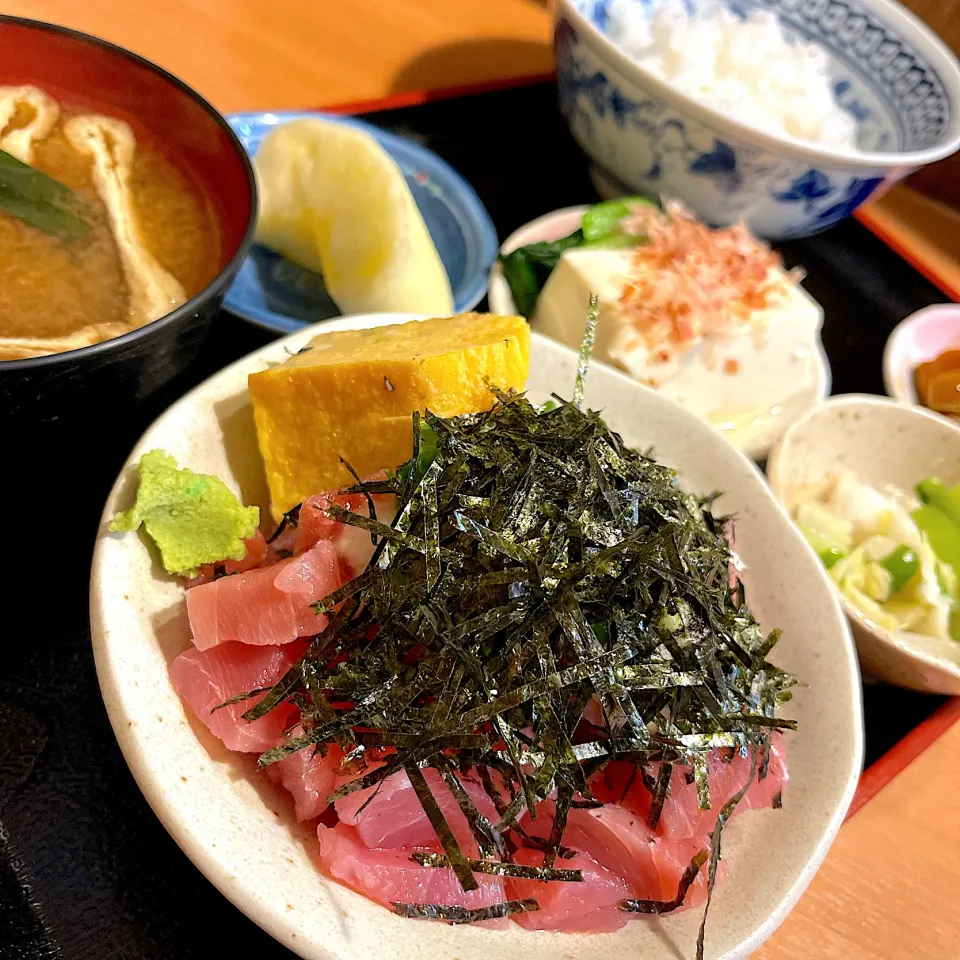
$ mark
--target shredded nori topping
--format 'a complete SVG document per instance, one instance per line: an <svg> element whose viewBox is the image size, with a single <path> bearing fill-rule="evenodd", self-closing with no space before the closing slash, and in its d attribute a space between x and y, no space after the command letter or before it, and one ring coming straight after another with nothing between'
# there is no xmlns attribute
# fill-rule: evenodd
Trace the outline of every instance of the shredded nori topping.
<svg viewBox="0 0 960 960"><path fill-rule="evenodd" d="M583 882L582 870L558 869L547 866L537 867L501 861L489 860L467 859L472 871L485 874L534 880L546 882L560 881L565 882ZM448 858L440 854L431 852L415 851L410 858L421 865L441 868L451 866Z"/></svg>
<svg viewBox="0 0 960 960"><path fill-rule="evenodd" d="M395 913L406 918L440 920L453 924L475 923L487 920L504 918L516 913L535 911L539 909L539 903L534 899L524 899L503 902L495 905L473 909L469 909L459 906L448 906L437 904L413 904L393 902Z"/></svg>
<svg viewBox="0 0 960 960"><path fill-rule="evenodd" d="M690 887L696 879L703 865L708 860L710 852L705 849L698 852L691 861L681 877L678 886L678 891L675 897L669 901L655 900L628 899L620 901L620 909L628 912L651 915L657 915L678 909L682 904Z"/></svg>
<svg viewBox="0 0 960 960"><path fill-rule="evenodd" d="M730 584L732 553L725 532L730 519L712 514L714 498L684 493L671 469L628 447L597 413L580 409L588 346L580 360L574 403L557 398L542 407L491 386L497 402L487 412L451 418L414 414L413 458L387 480L357 483L347 491L367 496L368 517L331 505L328 515L369 532L376 545L368 570L314 606L330 618L299 662L244 716L253 721L286 700L301 706L301 729L259 759L266 766L296 751L337 743L361 763L371 747L385 763L337 789L331 801L405 770L445 853L415 855L418 863L453 870L464 890L477 889L476 872L565 882L580 878L554 864L572 855L562 842L570 810L597 805L587 781L610 760L627 761L652 797L649 825L656 828L675 766L686 769L703 809L711 808L707 758L718 747L752 757L751 781L765 766L772 731L796 727L776 714L796 680L766 660L779 634L765 635L745 604L744 587ZM536 907L536 901L514 901L478 910L432 904L396 904L402 915L470 923ZM661 914L678 907L708 856L706 850L691 863L672 901L625 900L624 910ZM467 819L477 850L463 851L434 793L448 789ZM747 788L722 806L709 851L709 888L715 877L723 825ZM498 811L496 823L481 814L463 786L464 776L483 787ZM391 491L399 499L392 523L377 521L370 497ZM519 867L511 859L521 845L543 851L541 868ZM553 821L533 837L538 804L553 795ZM429 786L422 770L436 769L443 785ZM600 706L589 722L583 712L593 700ZM280 525L296 525L296 509Z"/></svg>

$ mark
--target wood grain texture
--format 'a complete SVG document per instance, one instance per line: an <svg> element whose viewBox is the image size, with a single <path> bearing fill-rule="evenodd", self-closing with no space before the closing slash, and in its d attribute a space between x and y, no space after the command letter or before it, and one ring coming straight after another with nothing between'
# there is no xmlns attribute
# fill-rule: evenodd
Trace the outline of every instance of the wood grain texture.
<svg viewBox="0 0 960 960"><path fill-rule="evenodd" d="M424 89L539 73L552 69L550 15L544 2L533 0L308 0L13 0L8 0L2 12L55 22L109 39L157 62L196 88L222 111L301 108L379 97L401 90Z"/></svg>
<svg viewBox="0 0 960 960"><path fill-rule="evenodd" d="M855 213L857 218L940 288L951 299L960 301L960 210L949 207L904 185L898 185L880 199L867 204Z"/></svg>
<svg viewBox="0 0 960 960"><path fill-rule="evenodd" d="M960 153L923 168L908 178L905 186L895 187L889 194L865 207L857 218L899 252L954 300L960 299ZM960 0L904 0L904 5L941 36L954 53L960 56Z"/></svg>
<svg viewBox="0 0 960 960"><path fill-rule="evenodd" d="M788 919L767 944L753 955L753 960L953 960L960 954L960 913L957 906L960 899L960 735L960 723L956 723L845 824L818 875Z"/></svg>
<svg viewBox="0 0 960 960"><path fill-rule="evenodd" d="M940 708L921 722L882 756L868 767L861 777L852 803L846 818L851 818L883 789L960 720L960 696L945 701Z"/></svg>
<svg viewBox="0 0 960 960"><path fill-rule="evenodd" d="M956 54L960 57L960 0L903 0L903 4L941 36Z"/></svg>
<svg viewBox="0 0 960 960"><path fill-rule="evenodd" d="M960 210L960 155L949 158L924 168L909 178L907 183L915 190L956 209ZM960 57L960 0L902 0L903 4L939 35L956 55Z"/></svg>

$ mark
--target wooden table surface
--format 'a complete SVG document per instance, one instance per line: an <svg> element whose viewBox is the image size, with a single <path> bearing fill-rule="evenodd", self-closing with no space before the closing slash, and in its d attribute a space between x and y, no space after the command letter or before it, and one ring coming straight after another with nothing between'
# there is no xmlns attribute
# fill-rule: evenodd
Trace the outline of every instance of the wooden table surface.
<svg viewBox="0 0 960 960"><path fill-rule="evenodd" d="M543 73L551 70L549 0L311 0L7 0L3 12L54 21L105 37L158 62L194 86L223 111L309 107L375 99L401 92L461 85ZM953 703L867 779L866 792L878 791L849 819L811 887L774 937L754 957L760 960L957 960L960 950L960 732L960 701Z"/></svg>
<svg viewBox="0 0 960 960"><path fill-rule="evenodd" d="M109 39L159 63L196 88L224 113L244 110L306 108L381 97L394 92L434 88L549 72L552 68L550 15L543 0L250 0L6 0L1 12L56 22Z"/></svg>
<svg viewBox="0 0 960 960"><path fill-rule="evenodd" d="M950 701L865 774L855 806L812 884L782 926L751 960L956 960L960 953L960 789L960 698Z"/></svg>

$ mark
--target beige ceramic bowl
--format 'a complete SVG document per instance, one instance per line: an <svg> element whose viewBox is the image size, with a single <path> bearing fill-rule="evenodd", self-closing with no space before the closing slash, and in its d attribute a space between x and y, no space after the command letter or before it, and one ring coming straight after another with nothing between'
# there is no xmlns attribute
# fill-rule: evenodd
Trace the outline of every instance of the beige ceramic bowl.
<svg viewBox="0 0 960 960"><path fill-rule="evenodd" d="M283 360L318 331L307 329L271 345L219 373L170 408L139 441L109 497L95 552L91 590L92 632L99 679L113 728L135 778L159 818L198 868L247 915L300 956L322 960L584 960L601 955L626 960L669 960L693 956L700 911L694 910L655 921L637 920L616 933L593 936L527 932L513 925L502 931L405 920L320 875L315 869L316 841L312 829L294 823L291 803L254 769L254 758L230 753L187 713L168 680L168 663L190 643L181 587L161 572L138 537L108 534L107 520L132 500L136 462L142 453L161 446L186 466L223 477L248 503L267 503L246 385L247 374ZM733 822L723 836L728 875L718 889L708 925L706 955L713 960L745 958L777 927L814 875L844 817L859 777L862 749L860 683L854 650L844 616L814 557L776 503L754 466L703 422L614 371L597 366L590 375L586 398L635 446L652 447L662 460L679 468L684 485L698 491L726 490L718 506L739 516L738 545L747 564L745 578L753 607L763 626L784 628L776 662L806 680L787 712L799 721L799 733L789 736L790 779L782 809L748 813ZM573 351L534 335L529 393L542 400L553 390L570 395L578 359ZM366 317L324 323L323 330L363 327L408 318Z"/></svg>
<svg viewBox="0 0 960 960"><path fill-rule="evenodd" d="M791 424L767 461L767 471L773 491L791 514L795 508L794 491L831 473L850 470L863 482L879 488L893 487L909 491L923 478L934 474L949 484L960 483L960 426L919 407L908 406L877 396L851 395L833 398ZM960 694L960 645L954 641L888 631L875 624L837 592L851 622L861 663L867 673L891 683L927 692Z"/></svg>

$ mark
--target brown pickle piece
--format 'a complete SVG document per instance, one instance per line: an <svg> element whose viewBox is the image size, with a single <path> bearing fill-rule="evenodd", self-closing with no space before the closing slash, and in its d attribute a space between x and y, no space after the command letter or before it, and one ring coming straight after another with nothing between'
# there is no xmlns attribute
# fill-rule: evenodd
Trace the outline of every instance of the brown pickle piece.
<svg viewBox="0 0 960 960"><path fill-rule="evenodd" d="M914 372L915 385L919 399L924 406L937 412L950 415L960 415L960 348L946 351L929 361L918 365Z"/></svg>

